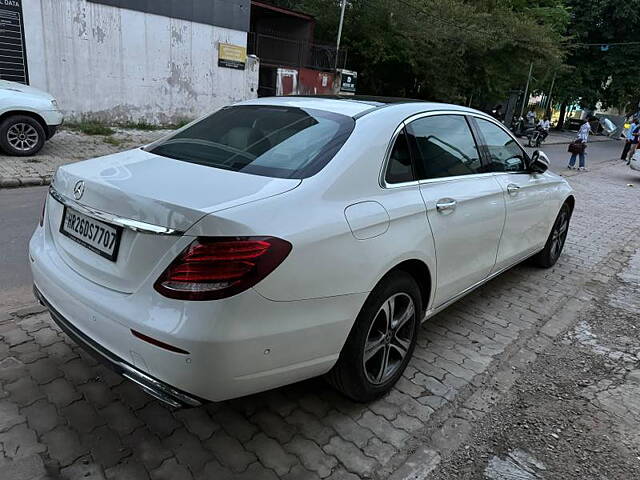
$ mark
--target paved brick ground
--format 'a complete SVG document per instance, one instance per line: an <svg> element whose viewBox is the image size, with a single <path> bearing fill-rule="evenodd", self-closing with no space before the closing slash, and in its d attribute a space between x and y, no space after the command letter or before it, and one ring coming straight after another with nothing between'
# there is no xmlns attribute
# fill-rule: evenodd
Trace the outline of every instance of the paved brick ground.
<svg viewBox="0 0 640 480"><path fill-rule="evenodd" d="M30 185L47 183L59 165L110 154L129 149L149 143L167 133L167 130L146 131L117 129L115 134L111 136L91 136L76 132L63 129L52 138L36 156L25 158L0 155L0 188L20 186L19 184Z"/></svg>
<svg viewBox="0 0 640 480"><path fill-rule="evenodd" d="M422 478L442 453L458 446L461 438L471 427L475 412L481 412L488 401L485 387L510 375L511 366L502 364L519 345L534 342L546 322L567 308L579 308L580 300L575 298L587 282L614 276L624 265L614 253L627 243L638 238L640 219L636 209L640 179L622 165L611 162L569 178L579 198L566 248L558 264L548 271L520 265L438 315L422 327L414 358L397 387L382 399L364 406L346 400L318 379L254 396L195 409L171 411L87 357L37 309L0 313L0 477L4 480L48 478L135 479L291 479ZM546 326L546 335L558 334ZM465 415L454 414L461 406Z"/></svg>

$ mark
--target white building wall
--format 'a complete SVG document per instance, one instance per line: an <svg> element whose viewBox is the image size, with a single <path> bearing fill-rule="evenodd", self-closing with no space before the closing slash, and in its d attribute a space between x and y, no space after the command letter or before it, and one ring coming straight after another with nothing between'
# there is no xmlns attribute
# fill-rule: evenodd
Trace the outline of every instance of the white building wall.
<svg viewBox="0 0 640 480"><path fill-rule="evenodd" d="M144 120L151 123L168 123L185 118L194 118L226 104L257 96L258 70L257 62L250 59L244 71L218 67L218 42L246 46L246 32L207 25L77 0L23 0L26 43L30 84L54 94L69 119L94 118L106 121L133 121Z"/></svg>

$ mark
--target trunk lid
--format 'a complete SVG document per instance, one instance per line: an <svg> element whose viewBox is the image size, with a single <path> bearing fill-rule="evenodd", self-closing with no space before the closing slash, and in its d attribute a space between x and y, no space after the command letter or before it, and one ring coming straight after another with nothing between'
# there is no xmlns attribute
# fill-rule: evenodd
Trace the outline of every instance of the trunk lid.
<svg viewBox="0 0 640 480"><path fill-rule="evenodd" d="M184 232L204 216L214 212L277 195L297 187L302 180L274 178L229 171L171 159L138 149L63 166L58 169L52 184L57 193L86 207L115 216ZM116 261L108 260L59 232L63 216L64 206L50 197L47 209L47 216L55 247L66 263L78 273L96 283L118 291L130 293L136 290L160 263L165 264L162 258L169 255L172 259L189 241L178 235L173 236L142 233L123 228ZM74 199L74 188L79 181L84 182L84 192L78 200Z"/></svg>

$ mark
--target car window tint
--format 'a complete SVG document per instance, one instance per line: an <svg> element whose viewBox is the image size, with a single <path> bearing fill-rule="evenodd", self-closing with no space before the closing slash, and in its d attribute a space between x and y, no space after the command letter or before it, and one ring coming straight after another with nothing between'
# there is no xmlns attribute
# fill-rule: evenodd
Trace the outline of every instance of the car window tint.
<svg viewBox="0 0 640 480"><path fill-rule="evenodd" d="M312 109L264 105L242 105L223 108L203 119L150 146L149 151L161 156L221 169L281 178L304 178L315 174L329 162L342 146L354 129L355 121L348 116Z"/></svg>
<svg viewBox="0 0 640 480"><path fill-rule="evenodd" d="M517 142L501 128L493 123L482 119L476 119L479 130L484 140L484 145L489 156L489 171L497 172L524 171L525 169L524 152Z"/></svg>
<svg viewBox="0 0 640 480"><path fill-rule="evenodd" d="M387 170L385 177L386 182L390 184L408 182L414 180L409 147L406 134L403 130L397 137L390 155L388 163Z"/></svg>
<svg viewBox="0 0 640 480"><path fill-rule="evenodd" d="M418 119L409 124L407 128L409 134L413 139L417 152L417 171L420 179L427 179L474 174L480 173L482 168L479 153L468 124L464 117L459 115L438 115Z"/></svg>

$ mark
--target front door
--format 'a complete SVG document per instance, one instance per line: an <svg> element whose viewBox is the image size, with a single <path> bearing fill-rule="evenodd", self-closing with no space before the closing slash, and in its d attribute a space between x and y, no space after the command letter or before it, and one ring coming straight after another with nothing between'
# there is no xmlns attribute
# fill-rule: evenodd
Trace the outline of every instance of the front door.
<svg viewBox="0 0 640 480"><path fill-rule="evenodd" d="M475 118L484 152L489 162L489 169L495 173L495 177L502 188L506 207L506 219L503 234L500 242L496 264L494 270L497 271L513 264L525 257L543 248L544 244L549 233L548 211L545 204L552 196L548 195L549 183L545 175L530 173L527 169L525 152L513 137L500 126L489 120Z"/></svg>
<svg viewBox="0 0 640 480"><path fill-rule="evenodd" d="M466 119L463 115L430 115L414 120L406 126L415 153L417 172L421 181L420 188L427 212L427 218L431 228L435 245L437 264L434 308L440 306L486 278L494 266L505 215L503 192L492 173L484 173L479 152Z"/></svg>

